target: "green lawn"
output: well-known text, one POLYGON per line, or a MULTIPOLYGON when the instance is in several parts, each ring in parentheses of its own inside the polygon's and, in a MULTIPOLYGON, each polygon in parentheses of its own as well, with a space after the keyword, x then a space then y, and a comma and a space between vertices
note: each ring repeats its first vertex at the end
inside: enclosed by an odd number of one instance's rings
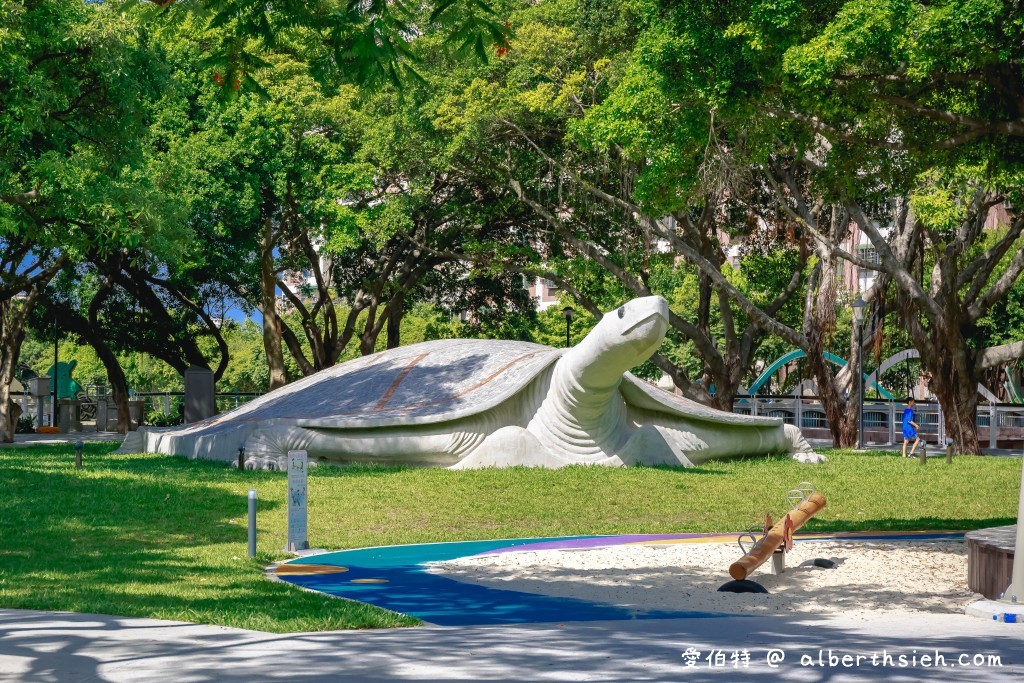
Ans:
MULTIPOLYGON (((323 597, 264 579, 263 566, 283 556, 286 478, 282 472, 240 472, 216 463, 150 455, 110 455, 112 444, 88 444, 82 471, 75 471, 70 448, 32 447, 0 450, 0 607, 65 610, 184 620, 277 632, 410 625, 416 621, 365 605, 323 597), (256 488, 259 498, 259 557, 246 559, 246 490, 256 488)), ((694 469, 577 467, 556 471, 523 469, 460 471, 368 467, 315 469, 311 472, 309 536, 313 546, 332 549, 416 542, 562 535, 743 530, 766 512, 783 513, 785 491, 807 478, 828 498, 828 505, 805 530, 959 530, 1014 523, 1022 462, 1017 459, 960 457, 950 466, 935 458, 926 466, 888 454, 856 455, 832 452, 827 463, 815 467, 773 457, 714 464, 694 469)))

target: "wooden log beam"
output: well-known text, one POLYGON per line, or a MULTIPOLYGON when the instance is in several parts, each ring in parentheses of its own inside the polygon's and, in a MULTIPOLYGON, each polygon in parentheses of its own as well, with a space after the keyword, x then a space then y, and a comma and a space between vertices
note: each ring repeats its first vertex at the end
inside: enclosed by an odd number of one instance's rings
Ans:
MULTIPOLYGON (((775 524, 764 537, 753 546, 748 553, 730 566, 729 572, 734 580, 744 580, 758 567, 770 558, 775 549, 785 541, 785 526, 786 516, 775 524)), ((812 517, 826 505, 826 500, 822 494, 814 492, 794 510, 787 513, 792 525, 793 532, 799 529, 812 517)))

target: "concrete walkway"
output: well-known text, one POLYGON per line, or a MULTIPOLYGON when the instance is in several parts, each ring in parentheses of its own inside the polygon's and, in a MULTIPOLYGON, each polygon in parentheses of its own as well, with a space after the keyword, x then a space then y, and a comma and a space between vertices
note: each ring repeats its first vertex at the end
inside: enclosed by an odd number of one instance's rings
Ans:
POLYGON ((35 445, 55 445, 62 444, 73 445, 76 441, 91 442, 99 442, 120 441, 124 439, 124 435, 116 432, 103 432, 88 431, 84 432, 71 432, 59 434, 14 434, 14 443, 0 443, 0 448, 6 448, 35 445))
MULTIPOLYGON (((983 445, 982 454, 988 456, 1021 458, 1024 453, 1021 448, 990 448, 983 445)), ((866 443, 864 451, 900 451, 902 447, 902 442, 896 444, 866 443)), ((945 450, 934 443, 927 443, 927 458, 945 458, 945 450)), ((806 439, 813 448, 833 448, 833 443, 831 439, 806 439)))
POLYGON ((440 627, 282 635, 163 621, 104 616, 0 610, 0 681, 148 683, 158 681, 217 682, 289 681, 304 683, 335 681, 674 681, 715 680, 800 681, 920 680, 1005 681, 1024 678, 1024 625, 996 623, 959 615, 819 619, 750 617, 575 623, 490 627, 440 627), (700 653, 694 667, 686 667, 683 654, 689 647, 700 653), (937 649, 945 666, 923 665, 922 655, 934 656, 937 649), (744 667, 739 657, 745 648, 751 659, 744 667), (989 664, 989 656, 1000 657, 1000 665, 989 664), (722 653, 717 666, 714 651, 722 653))

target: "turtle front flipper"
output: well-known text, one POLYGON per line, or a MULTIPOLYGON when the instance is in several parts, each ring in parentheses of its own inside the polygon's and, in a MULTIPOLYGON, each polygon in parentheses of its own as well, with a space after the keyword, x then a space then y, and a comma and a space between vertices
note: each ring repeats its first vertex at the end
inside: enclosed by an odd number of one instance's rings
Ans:
POLYGON ((518 426, 507 426, 498 429, 485 438, 483 442, 457 463, 447 469, 477 469, 489 467, 499 467, 520 466, 556 469, 573 463, 554 454, 543 446, 536 436, 526 429, 518 426))
POLYGON ((625 466, 642 465, 648 466, 661 465, 693 467, 694 463, 688 458, 682 445, 679 432, 666 427, 648 424, 638 428, 632 433, 624 446, 619 450, 617 457, 625 466))
POLYGON ((815 452, 803 435, 800 429, 794 425, 784 423, 783 428, 786 439, 788 443, 788 453, 792 459, 804 463, 818 464, 826 461, 826 457, 815 452))

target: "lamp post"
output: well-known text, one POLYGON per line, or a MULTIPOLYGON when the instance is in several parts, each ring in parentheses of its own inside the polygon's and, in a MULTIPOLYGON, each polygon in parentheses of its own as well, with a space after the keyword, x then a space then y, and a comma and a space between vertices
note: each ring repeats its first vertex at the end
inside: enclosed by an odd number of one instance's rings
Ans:
POLYGON ((52 384, 51 399, 51 426, 57 426, 58 422, 58 388, 59 370, 58 366, 59 354, 59 326, 57 313, 55 308, 54 313, 54 356, 52 384))
POLYGON ((571 345, 570 334, 570 325, 575 315, 575 311, 571 306, 567 306, 561 310, 566 322, 566 346, 567 348, 571 345))
POLYGON ((859 295, 852 305, 854 324, 856 328, 856 352, 857 384, 859 388, 857 393, 858 407, 858 433, 857 446, 859 450, 864 449, 864 416, 863 409, 864 397, 863 346, 863 331, 862 326, 865 316, 865 310, 868 305, 859 295))

